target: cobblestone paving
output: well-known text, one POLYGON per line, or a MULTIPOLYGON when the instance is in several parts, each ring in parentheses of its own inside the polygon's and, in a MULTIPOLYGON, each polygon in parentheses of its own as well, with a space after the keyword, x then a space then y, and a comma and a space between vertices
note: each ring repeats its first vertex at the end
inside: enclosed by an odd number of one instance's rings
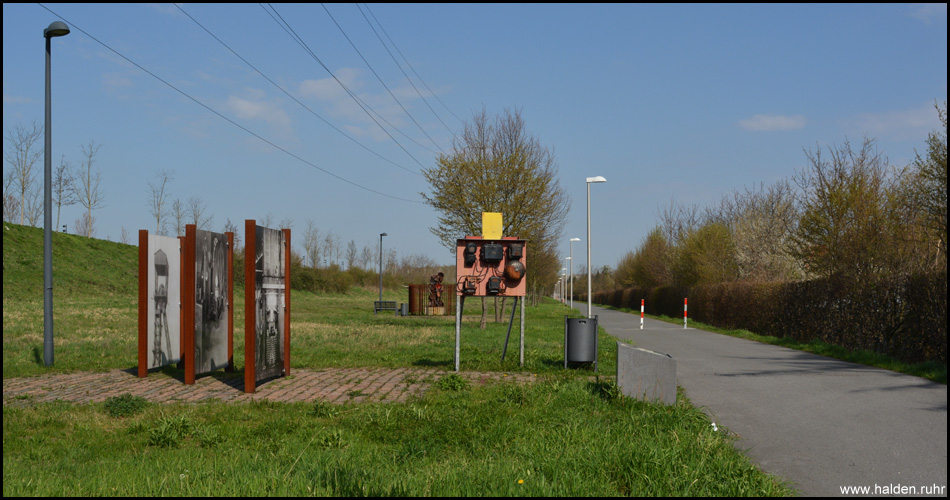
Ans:
MULTIPOLYGON (((128 393, 155 402, 198 402, 213 399, 230 402, 254 401, 262 399, 285 402, 324 400, 340 404, 351 402, 400 402, 425 393, 436 380, 449 373, 443 370, 408 368, 328 368, 319 370, 292 369, 290 377, 275 378, 258 384, 255 393, 245 394, 243 373, 228 374, 219 372, 198 377, 193 385, 185 385, 182 380, 160 373, 150 373, 146 378, 138 378, 135 370, 115 370, 99 373, 86 372, 3 379, 3 405, 32 404, 59 400, 80 403, 101 402, 110 397, 128 393)), ((482 384, 492 380, 534 381, 535 376, 527 373, 475 372, 459 372, 472 384, 482 384)))

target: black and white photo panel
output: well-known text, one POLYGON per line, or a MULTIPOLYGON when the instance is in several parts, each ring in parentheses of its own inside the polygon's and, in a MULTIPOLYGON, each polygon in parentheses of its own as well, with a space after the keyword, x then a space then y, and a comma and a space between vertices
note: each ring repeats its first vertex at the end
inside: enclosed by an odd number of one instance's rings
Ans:
POLYGON ((226 235, 202 230, 196 230, 195 266, 195 374, 204 373, 227 367, 228 362, 228 293, 230 277, 227 266, 228 241, 226 235))
POLYGON ((180 318, 181 290, 181 241, 177 238, 148 234, 148 260, 147 264, 148 316, 152 321, 148 322, 147 335, 147 368, 156 368, 181 361, 180 347, 181 343, 180 318))
POLYGON ((284 327, 285 257, 283 232, 279 230, 256 226, 255 293, 256 339, 255 346, 255 377, 257 381, 284 374, 284 327))

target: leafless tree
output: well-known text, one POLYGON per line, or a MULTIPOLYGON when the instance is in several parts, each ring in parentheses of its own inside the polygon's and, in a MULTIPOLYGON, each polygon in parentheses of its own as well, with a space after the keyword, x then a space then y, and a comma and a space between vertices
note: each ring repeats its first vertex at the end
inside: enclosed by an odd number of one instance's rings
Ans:
POLYGON ((97 154, 102 145, 97 145, 91 140, 89 144, 81 147, 83 157, 79 171, 76 176, 77 182, 74 189, 79 203, 87 210, 84 225, 87 229, 86 237, 92 237, 93 223, 95 219, 92 215, 92 211, 104 207, 104 194, 100 191, 101 171, 97 167, 94 171, 97 154))
POLYGON ((168 185, 174 178, 173 172, 165 169, 156 172, 155 179, 148 182, 149 194, 148 201, 150 213, 156 220, 156 234, 163 235, 167 234, 167 220, 169 213, 169 209, 167 203, 169 195, 167 191, 168 185))
POLYGON ((357 263, 358 253, 357 246, 354 240, 352 240, 348 243, 345 257, 347 269, 351 269, 357 263))
POLYGON ((176 236, 184 236, 185 232, 185 227, 188 214, 186 206, 180 199, 176 198, 172 204, 171 211, 172 218, 175 224, 175 230, 176 236))
POLYGON ((62 206, 70 206, 78 202, 76 195, 74 186, 75 182, 71 172, 70 166, 63 155, 60 166, 56 170, 52 182, 52 200, 56 207, 56 223, 55 228, 59 228, 61 211, 62 206))
POLYGON ((34 121, 31 127, 20 125, 15 126, 13 130, 7 130, 5 139, 10 145, 10 149, 5 149, 4 154, 5 161, 12 167, 12 183, 19 198, 19 213, 21 226, 28 218, 29 224, 34 225, 42 212, 41 187, 35 183, 37 173, 34 167, 43 152, 43 145, 39 142, 43 135, 43 129, 34 121))
POLYGON ((14 178, 12 171, 8 174, 4 174, 3 181, 3 220, 9 222, 15 222, 19 217, 19 202, 16 196, 11 192, 13 184, 14 178))
POLYGON ((93 217, 87 212, 74 222, 74 230, 75 234, 92 238, 95 234, 95 218, 93 217))
POLYGON ((238 253, 241 246, 242 240, 240 234, 240 229, 234 224, 228 218, 223 228, 222 232, 225 233, 232 232, 234 236, 233 237, 234 244, 232 250, 234 253, 238 253))
POLYGON ((307 226, 303 238, 303 246, 305 250, 305 259, 309 259, 311 267, 315 268, 318 267, 318 263, 320 251, 320 240, 319 231, 314 221, 311 219, 307 221, 307 226))
POLYGON ((365 245, 362 249, 358 261, 358 265, 361 269, 368 270, 372 267, 371 263, 373 262, 374 251, 371 245, 365 245))
POLYGON ((207 213, 207 208, 204 204, 199 196, 191 196, 188 201, 188 218, 189 222, 195 225, 197 229, 210 230, 213 219, 213 215, 207 213))

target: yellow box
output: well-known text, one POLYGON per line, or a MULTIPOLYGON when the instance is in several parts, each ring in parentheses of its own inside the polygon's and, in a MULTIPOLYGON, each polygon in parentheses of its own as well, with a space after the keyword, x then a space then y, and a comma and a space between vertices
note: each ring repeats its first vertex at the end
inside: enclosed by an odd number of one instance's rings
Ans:
POLYGON ((482 214, 482 238, 490 240, 500 240, 502 237, 503 228, 502 219, 502 213, 484 212, 482 214))

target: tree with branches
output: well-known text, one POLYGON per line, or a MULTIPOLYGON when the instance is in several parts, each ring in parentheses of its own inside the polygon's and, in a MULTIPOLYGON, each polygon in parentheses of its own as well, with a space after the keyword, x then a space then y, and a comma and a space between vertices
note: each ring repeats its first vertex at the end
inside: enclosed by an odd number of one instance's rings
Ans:
POLYGON ((42 212, 41 187, 35 183, 37 174, 35 166, 43 153, 43 146, 40 141, 43 135, 43 128, 35 122, 30 127, 18 125, 12 130, 7 130, 6 140, 11 148, 4 151, 4 159, 12 168, 12 177, 13 185, 19 198, 18 204, 20 224, 28 223, 35 226, 42 212))
POLYGON ((79 202, 86 210, 85 216, 78 221, 83 235, 91 238, 94 233, 94 225, 95 219, 92 215, 92 211, 104 207, 104 193, 100 190, 101 176, 101 170, 95 167, 96 158, 101 147, 90 140, 88 145, 80 146, 83 156, 79 170, 75 176, 77 180, 74 186, 74 191, 79 202))
MULTIPOLYGON (((439 213, 437 225, 429 229, 448 248, 454 252, 458 237, 481 234, 482 212, 499 212, 503 214, 503 234, 527 240, 531 246, 532 267, 526 276, 545 290, 556 281, 560 262, 554 253, 570 208, 570 199, 559 183, 557 166, 553 152, 527 131, 520 109, 506 109, 500 116, 490 117, 484 109, 464 125, 462 132, 454 141, 450 153, 439 155, 434 166, 422 171, 430 187, 430 193, 420 193, 425 202, 439 213), (551 258, 544 258, 549 253, 555 256, 551 258)), ((484 299, 482 322, 484 328, 486 314, 484 299)))

